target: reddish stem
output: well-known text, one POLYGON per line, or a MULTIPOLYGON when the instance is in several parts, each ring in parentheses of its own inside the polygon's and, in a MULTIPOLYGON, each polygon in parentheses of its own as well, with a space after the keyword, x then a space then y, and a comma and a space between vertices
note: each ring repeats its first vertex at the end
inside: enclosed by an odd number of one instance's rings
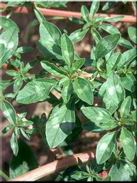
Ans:
POLYGON ((76 165, 80 163, 85 163, 89 161, 94 158, 94 154, 91 152, 84 152, 86 153, 81 153, 67 156, 61 159, 57 160, 54 161, 50 163, 37 168, 26 173, 9 181, 35 181, 40 179, 44 177, 46 177, 52 174, 54 174, 59 171, 64 170, 69 167, 76 165))
MULTIPOLYGON (((79 12, 66 11, 62 10, 50 9, 42 8, 38 8, 41 13, 45 16, 57 16, 67 18, 73 17, 76 18, 81 18, 81 13, 79 12)), ((20 13, 27 14, 31 12, 32 10, 30 8, 26 7, 15 7, 14 10, 15 13, 20 13)), ((120 21, 122 22, 126 22, 135 23, 136 21, 136 17, 131 15, 124 15, 124 19, 123 17, 120 21)), ((96 16, 107 17, 111 17, 113 18, 117 16, 119 16, 122 14, 107 14, 97 13, 96 16)), ((6 8, 6 4, 2 3, 0 3, 0 8, 2 9, 6 8)))

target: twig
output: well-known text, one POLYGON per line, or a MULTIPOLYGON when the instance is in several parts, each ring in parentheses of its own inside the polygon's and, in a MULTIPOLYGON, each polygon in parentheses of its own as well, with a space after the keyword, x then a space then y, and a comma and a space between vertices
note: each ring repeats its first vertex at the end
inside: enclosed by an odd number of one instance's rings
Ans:
MULTIPOLYGON (((38 8, 39 11, 45 16, 57 16, 67 18, 73 17, 76 18, 81 18, 81 13, 79 12, 66 11, 62 10, 50 9, 42 8, 38 8)), ((31 12, 32 10, 31 8, 25 7, 21 6, 23 7, 15 7, 14 10, 15 13, 20 13, 27 14, 31 12)), ((136 21, 136 17, 134 16, 128 15, 124 15, 124 19, 123 17, 120 21, 122 22, 126 22, 135 23, 136 21)), ((115 18, 113 17, 121 16, 121 14, 107 14, 97 13, 96 16, 105 17, 110 17, 115 18)), ((1 9, 5 9, 6 7, 7 6, 3 3, 0 3, 0 7, 1 9)))
POLYGON ((92 152, 84 152, 86 153, 81 153, 67 156, 61 159, 54 161, 50 163, 37 168, 29 172, 25 173, 25 174, 10 180, 8 181, 35 181, 48 176, 52 174, 54 174, 62 170, 64 170, 69 167, 79 164, 81 161, 81 163, 85 163, 94 158, 94 153, 92 152))

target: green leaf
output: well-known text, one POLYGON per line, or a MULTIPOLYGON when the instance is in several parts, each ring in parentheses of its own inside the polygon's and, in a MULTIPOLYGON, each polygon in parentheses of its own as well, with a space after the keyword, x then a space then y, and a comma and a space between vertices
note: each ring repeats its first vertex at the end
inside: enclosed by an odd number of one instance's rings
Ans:
POLYGON ((58 59, 62 59, 60 45, 61 33, 59 29, 53 24, 48 22, 49 21, 43 21, 40 25, 39 31, 40 33, 39 47, 41 52, 46 56, 48 55, 46 54, 53 56, 58 59))
POLYGON ((134 27, 128 27, 128 33, 130 40, 132 40, 136 45, 137 43, 137 29, 134 27))
POLYGON ((122 21, 120 20, 124 18, 124 16, 122 15, 114 17, 110 18, 112 17, 107 17, 103 18, 104 20, 102 21, 107 22, 115 22, 122 21))
POLYGON ((96 47, 95 54, 96 59, 102 58, 103 57, 116 47, 116 45, 117 45, 120 38, 120 34, 112 34, 114 35, 110 35, 105 37, 98 43, 96 47))
POLYGON ((86 172, 79 170, 75 170, 73 173, 72 171, 71 178, 77 181, 84 179, 89 177, 89 174, 86 172))
POLYGON ((96 125, 101 128, 105 130, 109 130, 115 128, 117 125, 114 118, 111 115, 106 109, 98 107, 82 107, 81 109, 84 115, 91 121, 95 123, 95 125, 96 125))
POLYGON ((44 21, 46 21, 45 17, 43 16, 41 12, 37 9, 34 9, 35 16, 36 16, 40 24, 41 23, 44 21))
POLYGON ((122 77, 121 75, 121 79, 120 77, 122 85, 126 90, 127 90, 132 92, 136 90, 135 89, 136 84, 134 83, 136 83, 136 79, 134 75, 132 74, 134 73, 127 73, 126 75, 122 77))
POLYGON ((10 63, 13 67, 17 68, 21 68, 22 66, 21 67, 22 63, 21 60, 17 58, 14 60, 15 61, 10 63))
POLYGON ((14 127, 12 126, 14 125, 9 124, 2 129, 2 133, 5 134, 14 127))
POLYGON ((54 80, 39 79, 35 79, 27 83, 23 89, 19 91, 19 92, 17 96, 16 100, 18 103, 27 104, 34 103, 39 101, 43 101, 47 99, 50 92, 56 84, 56 81, 54 80))
POLYGON ((133 135, 129 130, 124 127, 123 127, 121 131, 120 137, 120 141, 122 145, 124 152, 128 160, 131 161, 134 159, 136 150, 136 144, 135 139, 133 135))
POLYGON ((5 17, 0 17, 1 26, 0 29, 1 32, 0 37, 0 69, 2 65, 2 64, 6 62, 9 58, 11 58, 13 54, 14 54, 18 44, 18 36, 19 28, 17 26, 12 20, 5 17))
POLYGON ((85 5, 82 5, 81 10, 82 17, 87 23, 89 20, 89 11, 85 5))
POLYGON ((63 69, 60 68, 55 65, 54 64, 47 61, 43 61, 42 60, 41 65, 45 70, 54 75, 58 77, 59 76, 60 77, 64 77, 65 73, 66 74, 63 70, 63 69))
POLYGON ((63 34, 61 38, 61 47, 62 55, 64 59, 66 64, 69 66, 71 66, 71 65, 74 60, 74 48, 72 43, 69 37, 65 34, 63 34))
POLYGON ((113 133, 108 133, 102 137, 99 141, 97 145, 96 154, 96 159, 98 164, 101 164, 105 162, 110 158, 112 153, 115 146, 115 132, 111 132, 113 133))
POLYGON ((130 117, 133 122, 137 122, 137 118, 136 109, 135 111, 131 111, 131 113, 129 117, 130 117))
POLYGON ((18 91, 19 91, 23 84, 23 82, 22 78, 18 78, 14 81, 13 90, 16 94, 18 91))
POLYGON ((120 34, 119 30, 115 27, 110 24, 102 24, 98 27, 100 28, 107 32, 111 34, 120 34))
POLYGON ((29 46, 20 46, 22 47, 18 47, 16 51, 17 55, 18 54, 28 53, 33 51, 33 48, 29 46))
POLYGON ((128 49, 134 48, 132 47, 134 46, 130 43, 131 42, 121 37, 118 44, 128 49))
POLYGON ((121 105, 119 110, 120 112, 121 117, 125 117, 129 115, 131 106, 131 97, 129 96, 125 98, 121 105))
POLYGON ((134 172, 136 168, 135 169, 135 165, 131 164, 133 165, 126 163, 128 162, 118 161, 117 162, 117 163, 113 165, 111 169, 110 168, 109 176, 111 177, 111 181, 130 181, 134 180, 132 178, 135 173, 134 172))
POLYGON ((121 56, 120 52, 115 52, 117 53, 113 53, 109 58, 107 61, 106 65, 107 71, 108 77, 109 75, 112 71, 113 70, 115 70, 119 61, 121 56))
POLYGON ((4 91, 7 87, 11 85, 11 81, 7 80, 4 80, 0 79, 0 102, 1 100, 1 95, 2 91, 4 91))
POLYGON ((19 150, 17 137, 15 133, 13 131, 10 141, 10 145, 14 155, 17 156, 19 150))
POLYGON ((119 67, 117 68, 121 68, 127 65, 136 58, 137 54, 136 56, 136 48, 134 48, 129 50, 128 50, 123 53, 119 62, 117 66, 119 67))
POLYGON ((82 128, 83 130, 90 131, 95 133, 99 133, 105 130, 103 130, 103 129, 95 125, 95 123, 87 121, 83 123, 82 128))
POLYGON ((71 80, 67 79, 69 80, 66 80, 63 84, 62 92, 61 93, 64 103, 68 103, 68 101, 69 101, 71 96, 73 92, 73 88, 71 80))
POLYGON ((114 113, 118 107, 120 102, 124 99, 124 97, 125 93, 121 83, 120 78, 117 74, 113 73, 111 73, 111 74, 107 79, 107 80, 101 87, 99 91, 99 93, 103 98, 103 100, 107 109, 112 113, 114 113))
POLYGON ((75 31, 70 34, 69 37, 72 42, 76 43, 82 40, 85 36, 89 29, 86 29, 84 30, 79 29, 75 31))
POLYGON ((76 62, 73 62, 72 67, 73 74, 75 72, 83 66, 85 62, 85 59, 81 58, 77 60, 74 61, 76 62))
POLYGON ((18 74, 18 72, 14 70, 9 70, 5 72, 7 73, 6 74, 10 75, 8 76, 16 77, 18 74))
POLYGON ((74 17, 70 17, 69 20, 71 22, 75 24, 82 25, 85 23, 84 20, 75 18, 74 17))
POLYGON ((71 132, 75 125, 75 113, 73 109, 69 108, 68 108, 64 105, 65 106, 61 106, 60 108, 57 106, 54 108, 46 124, 46 138, 48 143, 51 149, 57 146, 62 143, 71 132))
POLYGON ((83 78, 78 78, 74 80, 73 85, 74 91, 81 100, 89 104, 89 105, 93 104, 93 91, 92 86, 89 81, 83 78))
POLYGON ((0 102, 0 108, 2 111, 4 115, 8 120, 10 123, 15 124, 16 122, 16 113, 14 108, 13 107, 8 101, 4 100, 5 101, 0 102))
POLYGON ((32 150, 31 149, 24 141, 20 140, 19 143, 19 151, 17 156, 13 156, 10 163, 9 174, 10 174, 10 178, 14 178, 23 174, 37 167, 38 165, 38 164, 32 150))
POLYGON ((56 1, 36 1, 36 4, 41 7, 41 6, 45 8, 59 8, 66 7, 66 5, 67 1, 58 1, 56 4, 56 1))
POLYGON ((98 44, 102 38, 98 31, 96 29, 92 29, 94 30, 91 30, 91 34, 92 34, 94 41, 95 39, 96 44, 98 44))
POLYGON ((98 11, 100 3, 99 1, 93 1, 91 6, 90 9, 90 15, 93 16, 94 16, 97 11, 98 11))
POLYGON ((107 11, 107 10, 111 9, 114 4, 113 2, 107 2, 103 5, 102 9, 103 11, 107 11))

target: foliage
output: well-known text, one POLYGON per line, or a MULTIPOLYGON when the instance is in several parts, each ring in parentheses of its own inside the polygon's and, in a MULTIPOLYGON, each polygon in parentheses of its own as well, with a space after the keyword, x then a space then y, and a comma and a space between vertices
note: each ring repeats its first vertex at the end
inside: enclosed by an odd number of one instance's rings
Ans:
MULTIPOLYGON (((34 4, 34 13, 39 23, 39 39, 37 43, 37 48, 40 53, 40 57, 35 64, 40 66, 42 71, 38 74, 30 72, 34 67, 34 61, 30 62, 25 65, 22 59, 24 53, 32 51, 32 48, 23 46, 19 48, 19 35, 20 31, 18 25, 10 18, 2 16, 0 18, 1 25, 0 38, 0 68, 3 68, 5 64, 9 64, 6 73, 9 79, 5 80, 0 80, 0 108, 7 119, 9 123, 1 132, 4 134, 10 131, 12 133, 10 141, 11 148, 13 152, 13 158, 10 165, 10 179, 37 167, 37 162, 28 145, 20 139, 30 140, 33 134, 40 133, 44 141, 51 149, 60 146, 64 143, 68 144, 74 141, 79 135, 82 130, 97 132, 103 135, 98 142, 96 150, 96 159, 88 165, 68 169, 61 173, 55 178, 58 180, 84 180, 91 181, 95 180, 128 181, 135 180, 136 172, 134 163, 136 156, 136 105, 136 90, 135 86, 136 82, 136 47, 136 27, 130 26, 127 30, 128 40, 125 39, 119 29, 115 27, 110 23, 119 21, 122 17, 121 16, 113 18, 107 17, 96 17, 95 15, 100 7, 99 1, 93 1, 89 10, 84 4, 81 8, 82 19, 78 21, 82 27, 69 34, 60 29, 54 24, 50 22, 39 12, 37 7, 55 7, 54 3, 39 2, 34 4), (47 118, 39 119, 27 119, 27 113, 17 114, 13 104, 14 101, 19 104, 26 105, 45 101, 49 101, 54 107, 47 118), (87 34, 92 38, 91 50, 89 58, 81 58, 75 50, 75 44, 82 41, 87 34), (107 177, 103 178, 98 174, 104 170, 108 172, 107 177), (102 103, 96 106, 95 99, 95 95, 102 103), (84 118, 84 126, 80 121, 79 112, 84 118), (88 72, 85 69, 87 65, 93 69, 88 72), (8 87, 12 87, 12 92, 6 93, 8 87), (55 90, 59 97, 53 94, 55 90)), ((103 11, 109 9, 113 3, 107 3, 102 7, 103 11)), ((66 6, 66 2, 58 4, 60 6, 66 6)))

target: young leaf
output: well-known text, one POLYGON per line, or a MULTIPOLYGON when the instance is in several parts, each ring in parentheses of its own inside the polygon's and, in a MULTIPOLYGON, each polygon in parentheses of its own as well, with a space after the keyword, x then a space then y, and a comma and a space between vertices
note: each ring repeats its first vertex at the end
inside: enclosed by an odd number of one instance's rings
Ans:
POLYGON ((89 105, 93 104, 93 90, 91 84, 86 79, 82 78, 78 78, 74 80, 73 85, 74 91, 81 100, 89 104, 89 105))
POLYGON ((95 125, 96 125, 101 128, 105 130, 109 130, 115 128, 117 125, 114 118, 111 115, 106 109, 98 107, 82 107, 81 109, 84 115, 91 121, 95 123, 95 125))
POLYGON ((81 58, 82 59, 75 60, 75 62, 73 62, 72 67, 73 74, 75 72, 83 66, 85 62, 85 59, 81 58))
POLYGON ((13 131, 12 136, 10 140, 10 145, 14 155, 17 156, 19 150, 17 137, 15 133, 13 131))
POLYGON ((111 74, 107 79, 107 80, 101 87, 99 91, 99 93, 103 98, 103 100, 107 109, 112 113, 114 113, 118 107, 120 102, 124 99, 124 97, 125 93, 121 83, 120 78, 117 74, 113 73, 111 73, 111 74))
POLYGON ((82 5, 81 10, 82 17, 87 23, 89 20, 89 11, 85 5, 82 5))
POLYGON ((125 117, 129 115, 131 106, 131 97, 129 96, 125 98, 121 105, 120 109, 119 109, 121 117, 125 117))
POLYGON ((98 164, 102 164, 107 161, 110 157, 112 153, 115 146, 115 132, 111 132, 113 133, 108 133, 101 138, 97 145, 96 154, 96 159, 98 164))
POLYGON ((62 55, 65 60, 65 61, 68 66, 71 66, 72 62, 73 64, 74 58, 74 50, 73 45, 69 37, 65 34, 63 34, 61 38, 61 47, 62 55))
POLYGON ((134 159, 136 150, 136 144, 135 139, 133 135, 129 130, 124 127, 123 127, 121 131, 120 137, 120 141, 122 145, 124 152, 128 160, 131 161, 134 159))
POLYGON ((115 27, 110 24, 102 24, 98 27, 100 28, 107 32, 111 34, 120 34, 119 30, 115 27))
POLYGON ((17 96, 16 100, 18 103, 27 104, 34 103, 40 101, 46 100, 50 92, 54 86, 55 86, 56 82, 55 80, 51 80, 50 78, 50 80, 40 79, 35 79, 27 83, 23 89, 19 91, 19 92, 17 96))
POLYGON ((18 78, 14 81, 13 90, 16 94, 18 91, 19 91, 23 84, 23 82, 22 78, 18 77, 20 78, 18 78))
POLYGON ((86 29, 84 30, 79 29, 75 31, 70 34, 69 37, 72 42, 76 43, 82 40, 85 36, 89 29, 86 29))
POLYGON ((65 73, 64 71, 52 63, 51 63, 47 61, 43 61, 42 60, 41 65, 45 70, 54 75, 58 77, 59 76, 60 77, 64 77, 65 73))
POLYGON ((137 29, 134 27, 128 27, 128 33, 130 40, 132 40, 136 45, 137 43, 137 29))
POLYGON ((17 156, 13 156, 10 163, 9 174, 10 174, 10 178, 14 178, 23 174, 37 167, 38 165, 37 160, 36 162, 36 158, 33 153, 31 149, 24 141, 20 140, 19 141, 19 151, 17 156))
POLYGON ((110 35, 105 37, 97 44, 95 52, 95 56, 97 60, 98 60, 98 59, 103 57, 116 47, 116 45, 117 45, 120 38, 120 34, 112 34, 114 35, 110 35))
POLYGON ((107 11, 107 10, 111 9, 114 4, 113 2, 107 2, 103 5, 102 9, 103 11, 107 11))
POLYGON ((8 120, 10 123, 15 124, 16 122, 16 113, 14 108, 13 107, 8 101, 4 100, 5 101, 0 102, 0 108, 2 111, 4 115, 8 120))
POLYGON ((98 44, 102 38, 102 37, 96 29, 92 29, 94 30, 91 30, 92 35, 94 40, 95 40, 96 44, 98 44))
POLYGON ((59 108, 57 105, 55 108, 54 108, 46 124, 46 131, 45 131, 48 144, 49 144, 50 148, 53 148, 57 146, 62 143, 71 132, 75 125, 75 113, 73 109, 71 109, 67 108, 65 105, 59 108))
POLYGON ((91 6, 90 9, 90 15, 93 16, 94 16, 97 11, 98 11, 100 3, 99 1, 93 1, 91 6))

